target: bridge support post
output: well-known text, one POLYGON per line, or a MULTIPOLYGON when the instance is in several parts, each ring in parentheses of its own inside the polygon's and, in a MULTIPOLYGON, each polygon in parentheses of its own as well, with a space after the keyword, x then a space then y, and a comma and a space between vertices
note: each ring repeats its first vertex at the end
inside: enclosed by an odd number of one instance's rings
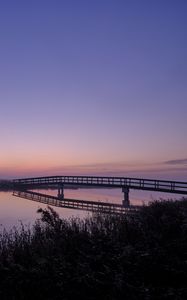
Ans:
POLYGON ((59 184, 58 191, 58 198, 60 199, 64 199, 64 187, 62 183, 60 186, 59 184))
POLYGON ((122 205, 125 207, 129 207, 130 206, 129 193, 129 188, 128 187, 124 187, 123 186, 122 191, 124 194, 124 200, 122 201, 122 205))

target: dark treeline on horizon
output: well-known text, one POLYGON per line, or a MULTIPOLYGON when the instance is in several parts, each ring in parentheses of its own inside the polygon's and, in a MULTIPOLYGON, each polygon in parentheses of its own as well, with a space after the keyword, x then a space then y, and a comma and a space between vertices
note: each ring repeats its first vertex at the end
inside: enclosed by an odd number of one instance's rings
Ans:
POLYGON ((12 190, 13 188, 13 184, 11 180, 5 180, 1 179, 0 182, 0 191, 12 190))

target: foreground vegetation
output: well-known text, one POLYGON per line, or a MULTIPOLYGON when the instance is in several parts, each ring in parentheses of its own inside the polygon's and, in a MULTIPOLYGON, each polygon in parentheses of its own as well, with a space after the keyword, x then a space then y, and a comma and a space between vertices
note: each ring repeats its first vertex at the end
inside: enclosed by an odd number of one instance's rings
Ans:
POLYGON ((108 216, 96 215, 85 220, 75 219, 66 220, 60 219, 57 213, 49 207, 45 210, 40 209, 41 218, 32 229, 22 227, 19 231, 15 229, 10 233, 2 232, 0 239, 0 299, 78 299, 100 299, 104 300, 127 299, 187 299, 187 198, 180 201, 160 201, 143 208, 137 215, 128 216, 108 216))

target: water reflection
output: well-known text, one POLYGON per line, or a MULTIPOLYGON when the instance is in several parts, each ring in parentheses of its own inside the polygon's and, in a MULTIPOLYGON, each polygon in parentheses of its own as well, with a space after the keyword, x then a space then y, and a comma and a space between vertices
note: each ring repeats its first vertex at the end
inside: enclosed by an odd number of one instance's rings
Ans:
MULTIPOLYGON (((19 226, 21 220, 25 224, 33 224, 39 216, 36 212, 39 207, 46 208, 46 204, 30 201, 20 198, 12 196, 12 192, 0 192, 0 224, 2 224, 1 228, 4 227, 8 229, 12 228, 14 226, 19 226)), ((110 202, 121 204, 122 203, 123 195, 120 189, 83 189, 73 190, 65 189, 65 198, 99 201, 110 202)), ((130 196, 131 204, 135 205, 139 205, 146 204, 150 201, 155 199, 164 198, 166 199, 171 198, 175 199, 180 198, 179 196, 160 193, 145 192, 135 191, 130 191, 130 196)), ((79 210, 57 207, 55 209, 61 217, 68 218, 72 216, 79 217, 84 217, 91 214, 87 212, 79 210)), ((58 192, 55 190, 36 190, 36 192, 44 193, 49 194, 56 196, 58 192)))
MULTIPOLYGON (((12 228, 14 226, 19 227, 21 222, 24 224, 28 224, 32 225, 38 217, 40 216, 36 213, 39 207, 43 208, 44 210, 47 206, 46 204, 30 201, 20 198, 12 196, 12 192, 0 192, 0 229, 6 228, 8 230, 12 228)), ((60 216, 64 218, 68 218, 73 216, 77 217, 81 217, 81 218, 86 216, 90 213, 83 211, 71 209, 68 209, 56 207, 55 209, 59 214, 60 216)))
POLYGON ((61 198, 54 196, 46 194, 34 192, 32 191, 14 191, 13 194, 14 196, 37 202, 46 204, 52 206, 58 207, 84 210, 94 212, 98 212, 114 214, 120 214, 129 212, 131 213, 136 211, 138 207, 132 206, 125 207, 121 204, 112 203, 100 201, 80 200, 77 199, 61 198))

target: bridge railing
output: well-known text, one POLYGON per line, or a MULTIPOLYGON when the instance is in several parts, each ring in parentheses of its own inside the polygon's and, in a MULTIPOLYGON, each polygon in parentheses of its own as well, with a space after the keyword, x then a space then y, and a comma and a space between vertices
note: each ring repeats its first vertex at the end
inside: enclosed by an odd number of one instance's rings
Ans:
POLYGON ((115 187, 128 187, 134 189, 136 189, 162 191, 187 194, 187 182, 171 181, 162 180, 146 179, 135 178, 115 177, 110 177, 88 176, 52 176, 48 177, 39 177, 33 178, 17 179, 12 182, 23 185, 42 184, 57 184, 59 183, 77 185, 89 185, 115 187))

